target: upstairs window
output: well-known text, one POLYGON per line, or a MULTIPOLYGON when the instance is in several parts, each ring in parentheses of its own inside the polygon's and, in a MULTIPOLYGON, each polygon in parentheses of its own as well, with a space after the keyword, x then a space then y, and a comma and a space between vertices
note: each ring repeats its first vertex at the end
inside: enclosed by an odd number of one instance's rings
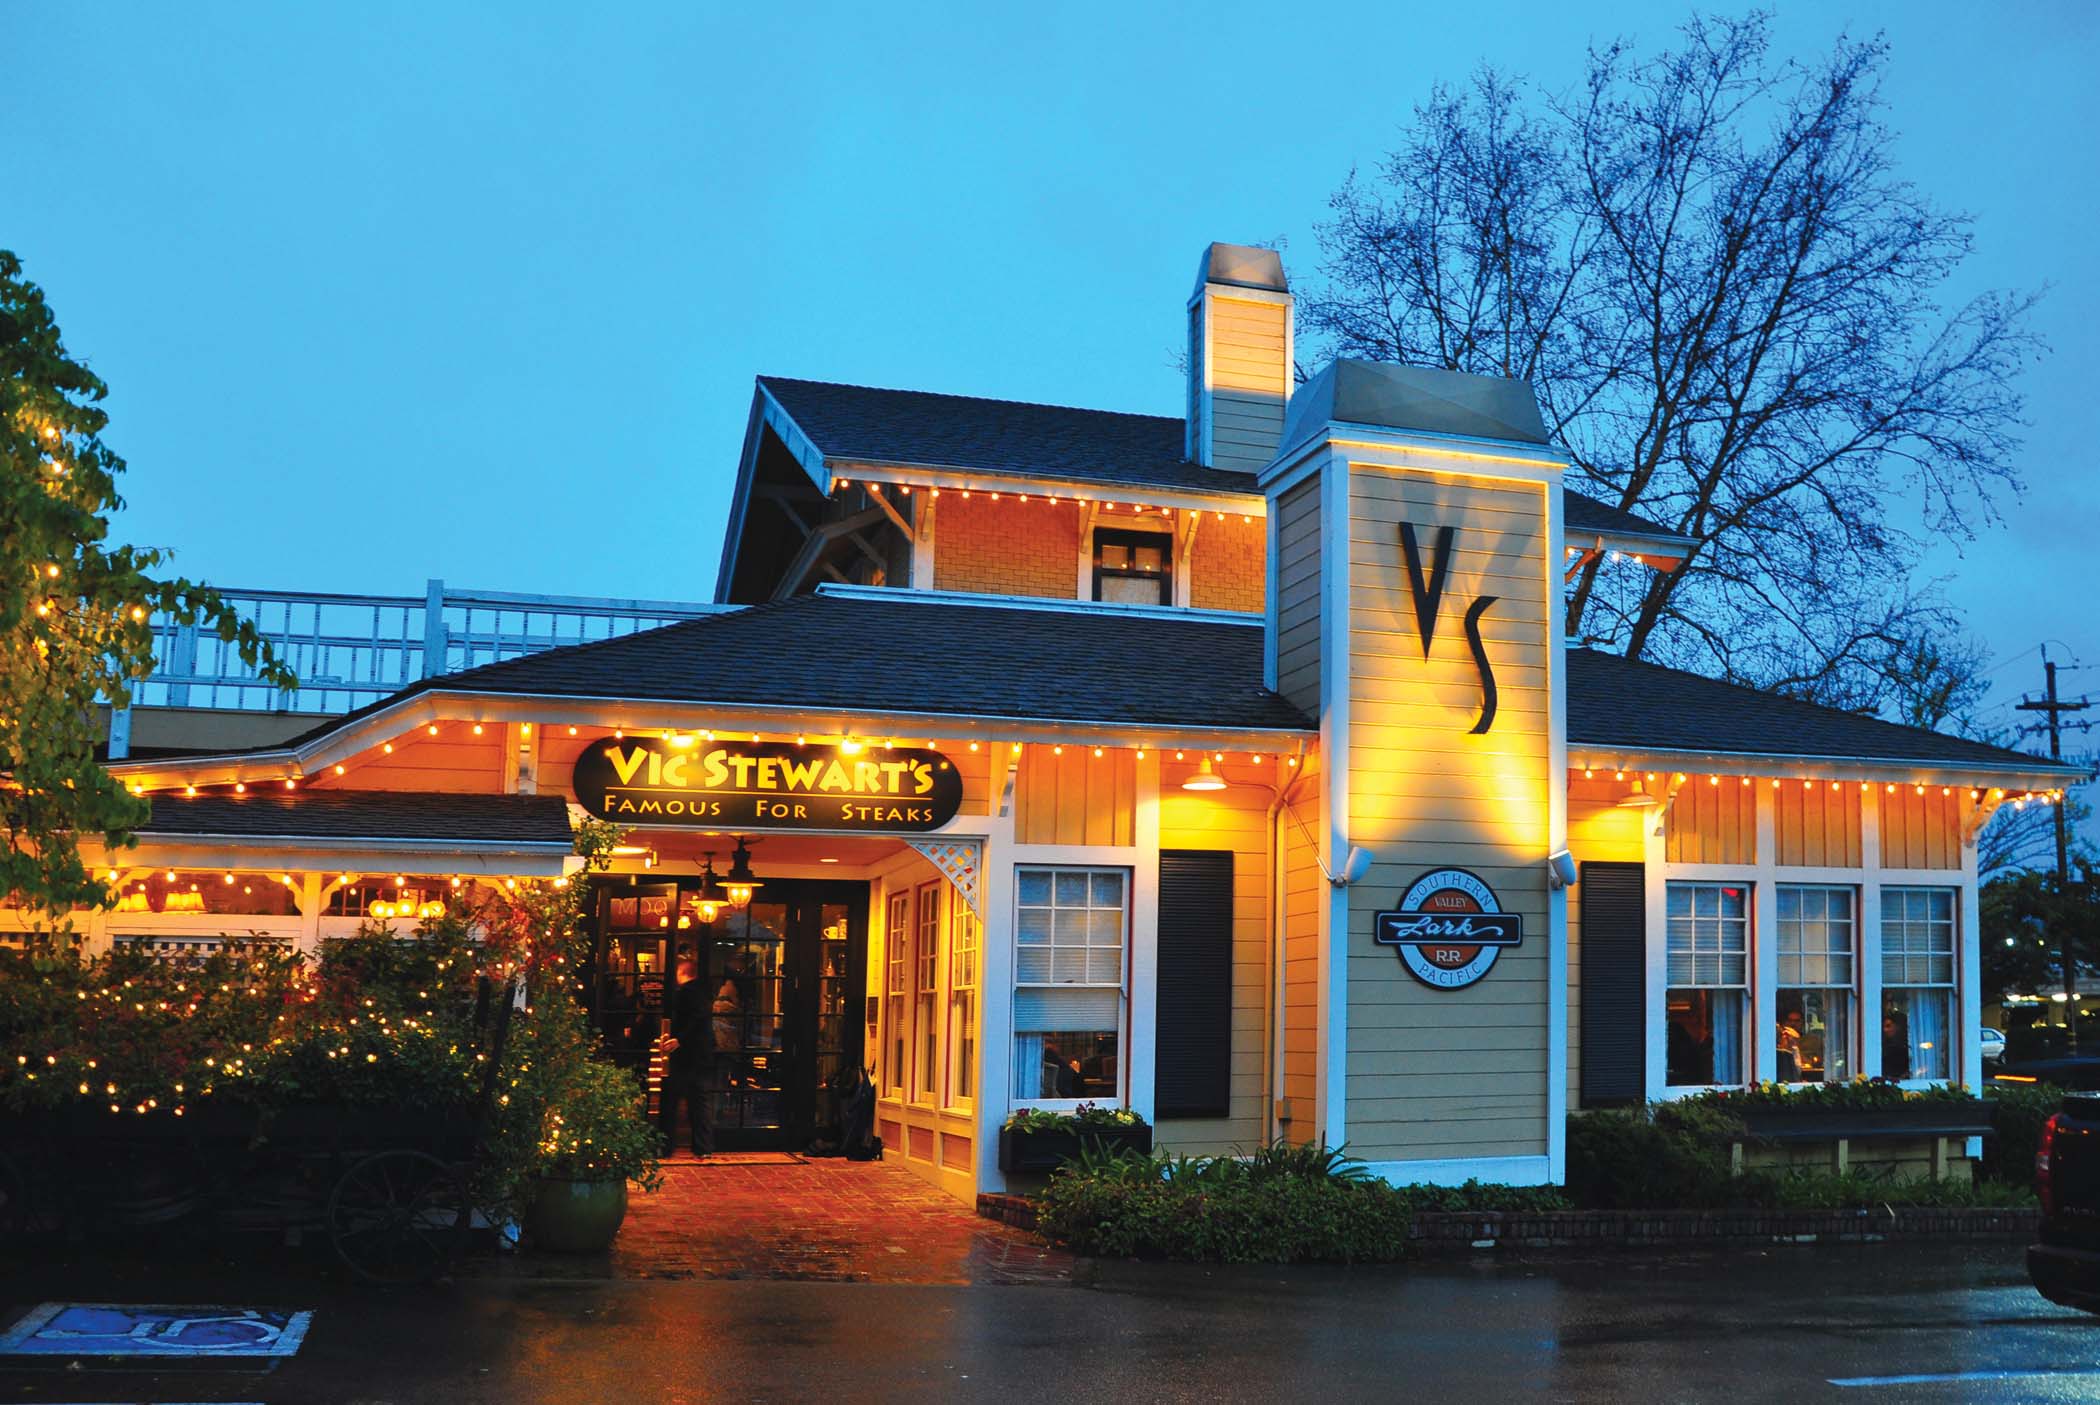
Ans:
POLYGON ((1172 538, 1166 534, 1101 528, 1094 532, 1094 599, 1098 601, 1158 606, 1172 604, 1172 538))

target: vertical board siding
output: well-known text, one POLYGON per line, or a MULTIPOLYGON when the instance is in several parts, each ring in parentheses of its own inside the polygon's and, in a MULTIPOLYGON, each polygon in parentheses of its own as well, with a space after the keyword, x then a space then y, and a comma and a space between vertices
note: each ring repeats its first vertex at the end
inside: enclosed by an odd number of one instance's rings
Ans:
POLYGON ((1777 863, 1783 867, 1858 867, 1862 861, 1862 788, 1853 782, 1838 783, 1782 781, 1775 789, 1777 863))
POLYGON ((1962 866, 1961 841, 1962 795, 1957 791, 1949 794, 1946 787, 1920 787, 1898 784, 1892 792, 1884 787, 1874 795, 1880 807, 1881 866, 1885 869, 1956 870, 1962 866))
POLYGON ((1135 760, 1133 751, 1112 747, 1096 758, 1092 746, 1068 745, 1060 756, 1051 745, 1029 745, 1021 755, 1015 786, 1015 841, 1022 844, 1129 845, 1133 842, 1135 809, 1135 760))
POLYGON ((1276 504, 1279 570, 1276 653, 1278 692, 1307 713, 1317 713, 1320 705, 1321 525, 1319 510, 1319 480, 1317 476, 1283 494, 1276 504))
POLYGON ((1552 770, 1552 708, 1547 678, 1560 624, 1556 573, 1551 571, 1544 485, 1352 463, 1349 484, 1350 777, 1349 839, 1377 856, 1367 877, 1350 888, 1347 945, 1346 1135, 1354 1153, 1371 1160, 1545 1155, 1547 1148, 1550 929, 1544 863, 1551 837, 1551 791, 1566 781, 1552 770), (1428 870, 1449 866, 1467 869, 1494 889, 1504 910, 1522 915, 1525 937, 1477 984, 1459 991, 1431 989, 1411 977, 1392 950, 1373 943, 1373 916, 1428 870), (1447 585, 1425 660, 1398 536, 1401 522, 1412 523, 1425 555, 1436 552, 1443 526, 1456 527, 1447 585), (1490 733, 1471 735, 1482 704, 1482 686, 1462 620, 1482 594, 1500 597, 1481 622, 1481 634, 1497 676, 1500 706, 1490 733))
POLYGON ((1236 1059, 1236 927, 1235 856, 1232 850, 1168 848, 1163 844, 1159 854, 1157 937, 1154 1103, 1156 1120, 1220 1119, 1232 1114, 1236 1059))
MULTIPOLYGON (((1604 778, 1582 778, 1579 773, 1571 775, 1568 785, 1568 839, 1570 850, 1581 863, 1600 862, 1643 863, 1646 843, 1641 826, 1653 817, 1650 811, 1622 807, 1616 802, 1636 789, 1632 782, 1617 782, 1604 778)), ((1581 1109, 1582 1050, 1584 958, 1582 904, 1579 889, 1567 907, 1568 941, 1568 1074, 1567 1107, 1572 1111, 1581 1109)))
POLYGON ((1668 863, 1747 864, 1756 862, 1756 788, 1737 777, 1721 777, 1717 783, 1704 776, 1691 776, 1678 790, 1666 818, 1665 849, 1668 863))

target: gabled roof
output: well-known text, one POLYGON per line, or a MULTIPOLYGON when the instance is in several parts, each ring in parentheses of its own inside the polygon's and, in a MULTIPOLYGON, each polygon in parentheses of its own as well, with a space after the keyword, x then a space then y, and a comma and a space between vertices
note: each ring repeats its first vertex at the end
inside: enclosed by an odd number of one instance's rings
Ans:
MULTIPOLYGON (((998 598, 928 602, 899 591, 887 598, 820 592, 601 641, 560 648, 427 680, 395 697, 431 690, 608 698, 1094 724, 1303 731, 1311 725, 1291 704, 1263 687, 1262 625, 1111 609, 1057 609, 998 598)), ((292 746, 335 730, 340 722, 293 740, 292 746)))
POLYGON ((2083 774, 2079 770, 2020 752, 1827 707, 1612 654, 1582 649, 1567 654, 1567 733, 1570 746, 1728 755, 1915 763, 1921 766, 2083 774))
MULTIPOLYGON (((904 464, 1114 486, 1261 496, 1252 474, 1203 466, 1184 457, 1184 421, 1174 418, 763 376, 757 381, 828 461, 904 464)), ((1636 515, 1569 490, 1564 492, 1566 526, 1571 531, 1675 540, 1677 533, 1636 515)), ((1504 395, 1492 401, 1505 416, 1512 414, 1504 395)), ((1491 378, 1461 377, 1468 384, 1491 378)), ((1542 426, 1531 439, 1543 443, 1542 426)))
POLYGON ((260 837, 346 841, 430 840, 464 844, 544 844, 567 850, 573 843, 565 799, 555 795, 466 794, 310 789, 296 793, 261 791, 247 795, 206 793, 191 797, 168 793, 150 796, 151 814, 137 832, 147 838, 260 837))
POLYGON ((828 460, 920 465, 1083 482, 1257 496, 1259 492, 1250 474, 1202 466, 1185 458, 1182 419, 762 376, 759 381, 828 460))

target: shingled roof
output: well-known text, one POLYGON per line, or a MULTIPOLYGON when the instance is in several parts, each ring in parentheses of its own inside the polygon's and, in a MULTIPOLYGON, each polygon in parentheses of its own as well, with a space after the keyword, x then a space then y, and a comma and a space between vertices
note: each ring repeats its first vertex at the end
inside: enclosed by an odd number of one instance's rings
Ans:
POLYGON ((296 793, 261 791, 243 796, 214 792, 188 797, 167 792, 151 796, 151 815, 138 832, 158 839, 217 836, 332 840, 424 840, 475 844, 543 844, 569 848, 573 843, 565 799, 557 795, 468 794, 310 789, 296 793))
POLYGON ((2077 773, 2041 758, 1929 730, 1904 726, 1674 669, 1591 650, 1570 650, 1567 656, 1567 733, 1570 746, 1761 756, 1904 762, 1930 766, 2077 773))
MULTIPOLYGON (((758 381, 827 459, 961 469, 1074 482, 1259 496, 1252 474, 1201 466, 1184 456, 1184 422, 1179 418, 1095 410, 764 376, 758 381)), ((1568 530, 1674 538, 1671 530, 1573 491, 1564 491, 1568 530)))
MULTIPOLYGON (((398 697, 429 690, 595 697, 1082 723, 1299 731, 1312 725, 1295 707, 1262 686, 1263 632, 1258 619, 1242 623, 1107 610, 1035 608, 1018 602, 918 601, 898 591, 893 598, 821 593, 714 615, 608 640, 556 649, 423 681, 398 697)), ((294 740, 293 745, 337 729, 340 720, 294 740)))

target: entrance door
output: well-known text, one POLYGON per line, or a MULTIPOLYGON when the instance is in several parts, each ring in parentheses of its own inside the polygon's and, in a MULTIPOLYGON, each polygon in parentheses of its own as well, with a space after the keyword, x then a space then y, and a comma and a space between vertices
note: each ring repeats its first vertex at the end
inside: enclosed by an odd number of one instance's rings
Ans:
POLYGON ((712 988, 713 1086, 715 1141, 719 1149, 798 1149, 837 1123, 837 1079, 861 1058, 862 1026, 855 1016, 865 982, 866 884, 769 879, 745 910, 727 910, 705 931, 704 978, 712 988))

